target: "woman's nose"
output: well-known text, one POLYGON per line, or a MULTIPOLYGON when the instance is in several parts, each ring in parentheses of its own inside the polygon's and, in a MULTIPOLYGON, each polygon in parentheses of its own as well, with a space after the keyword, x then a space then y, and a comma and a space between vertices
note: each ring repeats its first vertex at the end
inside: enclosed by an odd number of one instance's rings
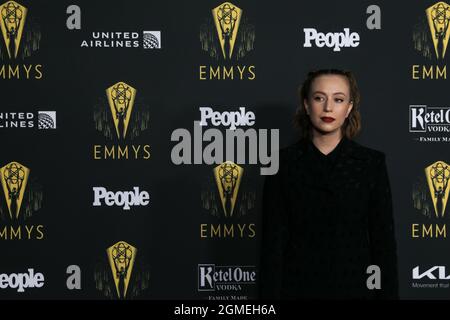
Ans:
POLYGON ((324 111, 325 111, 329 112, 332 111, 333 104, 332 101, 333 100, 327 99, 324 104, 324 111))

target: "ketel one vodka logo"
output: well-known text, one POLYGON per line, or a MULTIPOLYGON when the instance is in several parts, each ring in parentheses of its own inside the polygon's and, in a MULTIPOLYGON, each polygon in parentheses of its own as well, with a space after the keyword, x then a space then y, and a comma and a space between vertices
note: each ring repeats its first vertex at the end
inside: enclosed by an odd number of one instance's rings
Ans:
POLYGON ((35 182, 30 182, 30 169, 18 162, 13 161, 0 168, 0 177, 3 194, 5 201, 1 201, 0 210, 0 240, 12 240, 33 239, 40 240, 44 238, 43 225, 25 224, 23 222, 32 216, 34 212, 40 209, 42 205, 42 191, 40 186, 35 182))
POLYGON ((103 136, 109 140, 117 141, 116 145, 94 145, 94 159, 98 160, 101 159, 150 159, 150 147, 147 143, 143 145, 132 142, 149 126, 149 115, 148 106, 141 102, 138 103, 137 90, 130 85, 124 82, 118 82, 106 89, 106 100, 101 97, 94 109, 94 118, 96 129, 103 134, 103 136))
POLYGON ((228 161, 214 168, 214 174, 223 210, 225 217, 232 217, 235 206, 240 184, 244 169, 230 161, 228 161))
MULTIPOLYGON (((254 266, 221 266, 213 264, 198 264, 198 291, 210 291, 225 292, 229 293, 233 292, 237 293, 243 291, 244 287, 250 287, 255 285, 257 276, 256 267, 254 266)), ((239 296, 243 299, 248 297, 239 296)))
POLYGON ((5 196, 10 218, 13 219, 18 219, 22 203, 30 172, 30 170, 26 167, 17 162, 12 162, 1 168, 0 167, 1 180, 3 189, 5 196))
POLYGON ((450 107, 446 106, 409 105, 409 132, 410 132, 417 136, 413 139, 419 142, 450 142, 450 137, 447 135, 450 131, 450 107))
POLYGON ((225 62, 228 66, 200 66, 200 80, 219 80, 230 79, 251 80, 255 79, 255 66, 251 65, 230 65, 231 60, 239 60, 245 57, 247 53, 253 50, 255 37, 255 31, 254 26, 248 23, 245 17, 242 9, 229 2, 225 2, 212 9, 212 17, 208 18, 206 23, 201 26, 200 38, 202 49, 207 52, 211 58, 225 62))
POLYGON ((42 79, 42 64, 14 64, 13 62, 26 58, 39 49, 41 37, 40 27, 29 17, 28 9, 22 5, 14 1, 8 1, 0 5, 0 27, 2 35, 2 44, 0 48, 0 60, 6 60, 12 63, 0 65, 0 78, 5 79, 28 79, 32 78, 37 79, 42 79))
POLYGON ((1 21, 0 22, 1 29, 7 52, 10 59, 17 58, 22 37, 27 14, 27 9, 23 6, 13 1, 9 1, 0 6, 1 21))
POLYGON ((120 241, 107 249, 107 253, 110 266, 116 289, 117 295, 119 299, 124 299, 126 298, 131 276, 133 269, 137 252, 136 248, 124 241, 120 241))
POLYGON ((434 211, 437 218, 444 218, 445 212, 449 191, 448 184, 450 177, 450 170, 449 165, 442 161, 437 161, 425 169, 425 172, 431 196, 432 201, 434 206, 434 211))
POLYGON ((417 64, 412 65, 412 77, 414 80, 425 79, 446 79, 446 66, 443 62, 446 55, 450 33, 449 27, 450 21, 450 6, 444 2, 438 2, 425 9, 425 14, 419 18, 419 22, 414 26, 413 38, 414 48, 424 57, 429 60, 435 61, 434 65, 426 64, 423 65, 417 64))

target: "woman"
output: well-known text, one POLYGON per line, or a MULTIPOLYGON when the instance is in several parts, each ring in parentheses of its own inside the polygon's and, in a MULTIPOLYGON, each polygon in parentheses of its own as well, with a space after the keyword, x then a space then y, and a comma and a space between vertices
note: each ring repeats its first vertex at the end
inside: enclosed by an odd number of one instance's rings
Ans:
POLYGON ((350 72, 337 70, 320 70, 309 73, 300 90, 300 106, 297 111, 296 121, 301 131, 301 141, 280 151, 280 170, 276 175, 267 177, 264 188, 262 250, 260 286, 262 298, 281 298, 285 299, 306 298, 348 299, 397 298, 397 265, 391 195, 384 154, 362 146, 352 140, 360 129, 359 99, 360 95, 354 76, 350 72), (381 271, 381 290, 368 290, 367 280, 372 273, 366 273, 369 265, 378 265, 381 271))

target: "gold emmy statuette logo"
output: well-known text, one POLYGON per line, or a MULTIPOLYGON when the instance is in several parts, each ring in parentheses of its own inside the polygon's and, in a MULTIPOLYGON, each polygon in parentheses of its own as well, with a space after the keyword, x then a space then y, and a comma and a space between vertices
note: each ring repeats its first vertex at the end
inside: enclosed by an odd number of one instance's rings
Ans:
POLYGON ((119 139, 125 139, 131 116, 136 94, 136 89, 123 82, 118 82, 112 86, 107 89, 106 92, 111 112, 116 130, 117 135, 119 139))
POLYGON ((231 59, 233 51, 237 36, 239 26, 242 14, 243 11, 241 9, 229 2, 225 2, 220 5, 212 10, 213 19, 215 23, 223 55, 225 59, 231 59))
POLYGON ((439 59, 443 59, 445 56, 450 34, 448 29, 450 21, 450 7, 447 3, 443 2, 439 2, 426 9, 426 14, 432 38, 435 50, 436 56, 439 59))
POLYGON ((0 169, 0 177, 2 184, 5 197, 11 219, 18 219, 20 210, 24 195, 30 171, 31 170, 17 162, 11 162, 0 169))
POLYGON ((107 249, 107 254, 112 273, 116 288, 117 294, 119 299, 124 299, 126 296, 128 287, 132 272, 137 251, 137 249, 131 245, 124 241, 120 241, 107 249))
POLYGON ((436 217, 440 218, 444 217, 448 196, 449 193, 448 182, 450 178, 450 170, 449 165, 442 161, 438 161, 425 168, 425 172, 431 196, 434 206, 436 217))
POLYGON ((224 213, 226 217, 231 217, 233 214, 239 189, 240 184, 244 169, 241 167, 230 161, 227 161, 214 168, 214 174, 219 192, 224 213))
POLYGON ((19 47, 21 40, 26 17, 27 13, 27 9, 23 6, 14 1, 9 1, 0 6, 0 11, 1 19, 0 23, 1 29, 6 46, 9 58, 17 58, 19 47))

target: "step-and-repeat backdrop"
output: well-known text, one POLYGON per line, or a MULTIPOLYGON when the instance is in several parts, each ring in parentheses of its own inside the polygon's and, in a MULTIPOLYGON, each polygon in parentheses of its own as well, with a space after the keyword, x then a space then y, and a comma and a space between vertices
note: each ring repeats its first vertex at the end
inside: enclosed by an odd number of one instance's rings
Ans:
POLYGON ((262 188, 265 176, 278 172, 278 149, 297 141, 298 134, 292 122, 298 103, 297 89, 309 71, 327 67, 354 71, 362 94, 362 132, 356 141, 385 153, 392 187, 398 251, 401 299, 449 298, 450 244, 447 235, 450 165, 450 102, 447 76, 450 6, 446 2, 424 1, 231 1, 41 1, 19 0, 0 3, 0 182, 0 295, 5 298, 62 299, 201 299, 233 301, 258 298, 262 188))

